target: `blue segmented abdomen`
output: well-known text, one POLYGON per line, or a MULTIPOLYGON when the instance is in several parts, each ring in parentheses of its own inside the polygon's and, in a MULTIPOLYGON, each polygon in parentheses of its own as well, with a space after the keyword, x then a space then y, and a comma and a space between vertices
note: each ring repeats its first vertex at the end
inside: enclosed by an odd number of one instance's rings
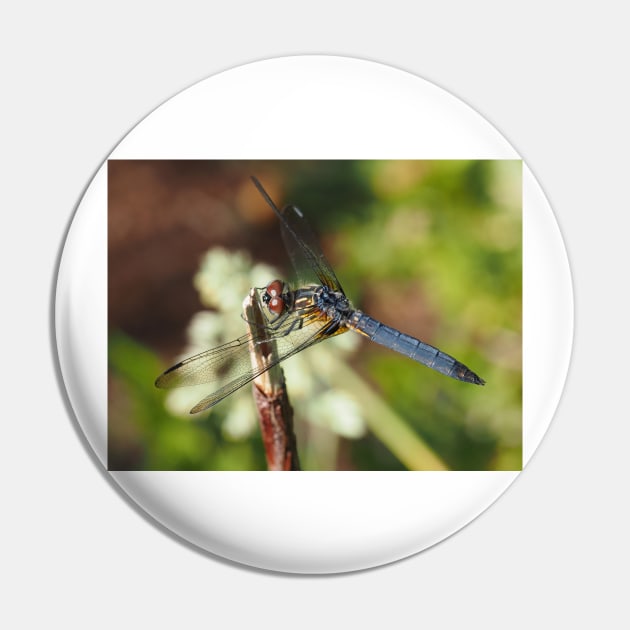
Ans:
POLYGON ((408 357, 439 372, 455 379, 480 385, 484 385, 485 381, 464 365, 449 355, 432 346, 381 323, 360 311, 355 311, 349 319, 347 324, 349 328, 354 329, 365 335, 373 341, 408 357))

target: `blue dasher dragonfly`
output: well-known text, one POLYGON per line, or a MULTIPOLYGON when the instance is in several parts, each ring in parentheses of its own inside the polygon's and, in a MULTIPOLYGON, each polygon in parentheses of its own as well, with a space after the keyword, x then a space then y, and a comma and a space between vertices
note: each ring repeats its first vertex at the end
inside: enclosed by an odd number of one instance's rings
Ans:
POLYGON ((277 279, 257 291, 266 310, 267 321, 235 340, 186 359, 174 365, 157 378, 155 384, 159 389, 213 383, 222 384, 218 389, 198 402, 189 412, 196 413, 212 407, 275 365, 317 343, 334 336, 352 330, 382 345, 454 379, 483 386, 485 381, 463 364, 451 356, 434 347, 384 324, 353 308, 331 266, 325 257, 301 210, 292 204, 279 210, 258 180, 252 176, 253 183, 279 219, 282 237, 297 276, 295 288, 277 279), (275 346, 275 353, 264 366, 255 367, 250 360, 251 349, 257 345, 267 345, 272 340, 275 346))

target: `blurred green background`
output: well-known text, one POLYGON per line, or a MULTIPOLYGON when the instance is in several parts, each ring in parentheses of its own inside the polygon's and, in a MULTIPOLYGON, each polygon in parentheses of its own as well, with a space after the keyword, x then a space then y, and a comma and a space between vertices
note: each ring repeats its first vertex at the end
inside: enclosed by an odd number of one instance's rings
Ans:
POLYGON ((212 385, 163 392, 153 387, 156 376, 178 360, 245 334, 239 308, 250 286, 262 286, 275 277, 290 279, 291 271, 276 219, 248 178, 256 174, 279 207, 292 202, 305 213, 353 306, 458 358, 488 382, 483 388, 455 381, 350 332, 311 348, 284 363, 303 470, 520 470, 522 466, 522 375, 521 371, 522 253, 521 161, 109 161, 108 182, 109 297, 108 466, 110 470, 255 470, 267 468, 249 385, 207 412, 191 416, 187 410, 212 390, 212 385))

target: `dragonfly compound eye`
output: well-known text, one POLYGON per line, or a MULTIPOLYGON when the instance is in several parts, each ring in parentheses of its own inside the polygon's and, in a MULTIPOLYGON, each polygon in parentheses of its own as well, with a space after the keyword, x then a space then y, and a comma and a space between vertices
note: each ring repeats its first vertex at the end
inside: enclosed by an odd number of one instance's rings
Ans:
POLYGON ((285 307, 283 299, 279 296, 275 297, 271 297, 267 305, 271 312, 278 315, 282 313, 285 307))
POLYGON ((278 297, 281 295, 283 287, 281 280, 275 280, 267 285, 266 290, 267 293, 271 298, 278 297))

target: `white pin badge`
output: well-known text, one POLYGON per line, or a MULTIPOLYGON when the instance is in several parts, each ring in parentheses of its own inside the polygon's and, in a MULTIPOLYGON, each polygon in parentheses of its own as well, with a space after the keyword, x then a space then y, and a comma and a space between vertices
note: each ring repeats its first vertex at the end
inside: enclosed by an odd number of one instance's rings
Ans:
POLYGON ((551 421, 564 384, 572 345, 573 301, 568 260, 555 218, 542 190, 519 155, 494 127, 459 99, 423 79, 383 65, 349 58, 309 56, 274 59, 239 67, 200 82, 159 106, 120 142, 97 173, 81 201, 66 240, 57 284, 56 325, 59 359, 70 403, 96 457, 112 478, 146 513, 198 548, 246 565, 287 572, 330 573, 373 567, 417 553, 456 532, 492 504, 527 465, 551 421))

